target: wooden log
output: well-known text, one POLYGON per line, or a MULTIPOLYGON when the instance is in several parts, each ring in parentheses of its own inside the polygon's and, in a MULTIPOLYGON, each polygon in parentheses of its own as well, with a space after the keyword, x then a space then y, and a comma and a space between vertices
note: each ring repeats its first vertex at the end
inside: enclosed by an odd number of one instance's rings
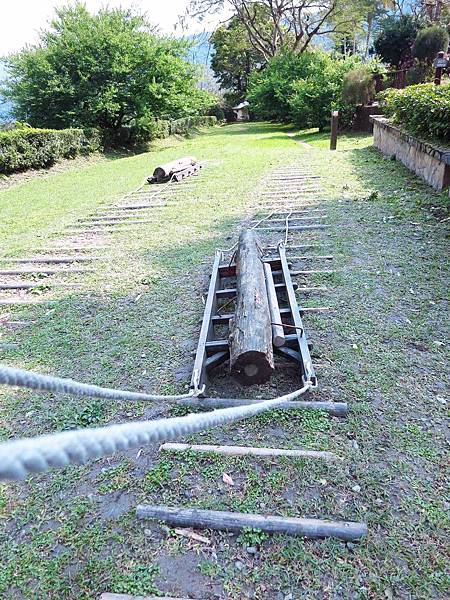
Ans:
POLYGON ((236 260, 236 307, 234 316, 230 324, 230 369, 241 384, 248 385, 267 382, 274 370, 274 362, 272 342, 272 333, 269 306, 266 287, 261 248, 254 230, 245 230, 240 234, 236 260))
POLYGON ((192 451, 202 453, 211 453, 229 456, 252 456, 273 457, 284 456, 294 458, 309 458, 329 460, 335 460, 338 458, 333 452, 296 449, 287 449, 234 446, 203 445, 176 443, 165 443, 160 446, 160 451, 179 452, 192 451))
MULTIPOLYGON (((286 401, 279 405, 276 409, 291 410, 318 410, 326 412, 332 416, 343 417, 347 416, 348 412, 348 408, 347 403, 341 402, 319 401, 286 401)), ((260 402, 259 400, 247 399, 223 398, 194 398, 190 397, 177 401, 177 404, 197 408, 209 410, 219 408, 225 408, 245 405, 260 402)))
POLYGON ((185 170, 191 166, 196 165, 197 161, 196 157, 185 157, 166 163, 155 168, 153 174, 153 178, 158 184, 168 179, 177 172, 185 170))
POLYGON ((272 341, 274 346, 279 347, 283 346, 285 343, 285 338, 278 301, 270 264, 265 262, 263 266, 265 275, 268 300, 271 320, 272 334, 272 341))
POLYGON ((239 531, 246 527, 256 528, 269 533, 282 534, 312 538, 324 538, 331 537, 340 539, 344 541, 354 541, 359 540, 367 534, 367 527, 364 523, 303 518, 283 517, 271 515, 267 516, 256 514, 236 513, 225 511, 218 511, 147 505, 138 505, 136 509, 136 516, 140 519, 148 519, 161 520, 176 526, 213 529, 218 530, 239 531))

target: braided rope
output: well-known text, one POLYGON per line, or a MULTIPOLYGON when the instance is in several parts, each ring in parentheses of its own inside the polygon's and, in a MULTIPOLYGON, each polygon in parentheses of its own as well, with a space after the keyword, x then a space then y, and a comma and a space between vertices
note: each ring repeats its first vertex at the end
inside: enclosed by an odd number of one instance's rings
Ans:
POLYGON ((67 393, 82 396, 87 396, 106 399, 125 400, 168 401, 181 399, 199 395, 203 390, 193 390, 188 393, 179 395, 158 395, 127 391, 101 387, 96 385, 86 384, 70 379, 38 374, 31 371, 0 365, 0 384, 61 393, 67 393))
POLYGON ((171 440, 230 422, 247 418, 274 408, 286 401, 292 400, 308 391, 311 386, 308 382, 304 387, 289 394, 273 399, 252 404, 179 417, 150 421, 134 422, 97 428, 71 431, 12 441, 0 444, 0 480, 21 480, 31 473, 46 471, 52 467, 63 467, 69 464, 81 464, 93 458, 98 458, 113 454, 118 450, 125 450, 147 444, 171 440))

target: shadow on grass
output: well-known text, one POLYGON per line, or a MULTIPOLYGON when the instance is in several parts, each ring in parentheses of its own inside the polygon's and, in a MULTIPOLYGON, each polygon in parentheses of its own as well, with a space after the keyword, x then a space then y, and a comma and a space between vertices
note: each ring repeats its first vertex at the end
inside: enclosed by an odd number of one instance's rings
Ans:
POLYGON ((397 207, 398 211, 404 209, 408 211, 412 208, 431 209, 431 214, 439 220, 448 216, 449 211, 448 190, 442 191, 436 191, 425 182, 405 167, 402 163, 385 157, 374 146, 352 149, 347 152, 347 159, 351 165, 355 174, 364 184, 367 188, 374 192, 373 199, 381 198, 397 207))

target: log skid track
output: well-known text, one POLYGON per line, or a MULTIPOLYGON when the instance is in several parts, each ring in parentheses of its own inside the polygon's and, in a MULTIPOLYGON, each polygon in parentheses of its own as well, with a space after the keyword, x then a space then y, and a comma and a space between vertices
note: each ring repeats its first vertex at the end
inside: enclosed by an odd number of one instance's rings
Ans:
POLYGON ((114 235, 149 227, 153 218, 170 203, 176 201, 181 189, 185 192, 195 189, 195 176, 199 175, 201 168, 196 168, 189 177, 171 180, 159 185, 144 184, 115 203, 100 206, 90 214, 77 220, 52 242, 41 248, 33 255, 0 259, 0 306, 29 305, 51 303, 57 299, 55 290, 81 287, 83 274, 92 273, 108 259, 106 250, 114 243, 114 235))
MULTIPOLYGON (((304 302, 330 292, 329 287, 313 284, 316 277, 328 277, 334 273, 327 267, 334 257, 327 253, 314 253, 314 248, 323 243, 323 236, 331 237, 326 212, 322 205, 318 178, 295 166, 287 166, 269 174, 263 184, 264 193, 256 192, 256 205, 242 227, 238 242, 228 249, 217 251, 213 264, 191 381, 191 388, 204 387, 203 397, 180 402, 191 407, 211 409, 234 406, 251 402, 243 398, 209 398, 209 386, 214 384, 215 371, 227 369, 229 379, 233 372, 240 384, 263 383, 269 376, 268 371, 294 363, 297 370, 293 379, 314 389, 317 385, 317 378, 310 352, 312 346, 307 337, 307 327, 301 318, 309 313, 326 314, 330 307, 323 305, 306 306, 304 302), (261 303, 261 289, 267 286, 267 299, 261 303), (241 372, 235 368, 241 357, 245 358, 241 372), (268 337, 274 344, 267 350, 268 337), (243 373, 250 365, 253 373, 243 373), (261 367, 265 374, 258 380, 261 367), (273 351, 279 362, 273 363, 273 351)), ((285 519, 276 516, 212 511, 153 505, 139 505, 136 511, 138 519, 160 519, 170 525, 235 531, 255 527, 270 534, 276 532, 310 538, 333 537, 346 541, 357 541, 366 535, 367 528, 364 523, 303 518, 285 519)), ((326 461, 330 457, 325 453, 315 453, 307 448, 297 448, 290 453, 283 448, 257 448, 249 438, 247 446, 187 444, 163 446, 160 450, 197 453, 211 452, 234 456, 299 456, 326 461)), ((347 416, 347 406, 331 402, 314 402, 313 393, 310 400, 288 402, 280 409, 317 410, 330 415, 347 416)))

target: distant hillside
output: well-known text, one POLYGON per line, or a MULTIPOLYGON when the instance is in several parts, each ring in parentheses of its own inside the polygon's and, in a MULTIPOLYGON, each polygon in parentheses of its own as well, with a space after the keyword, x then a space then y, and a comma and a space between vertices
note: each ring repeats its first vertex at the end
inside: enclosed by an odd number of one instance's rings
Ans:
POLYGON ((204 32, 200 34, 189 36, 189 40, 193 42, 193 45, 190 49, 188 55, 188 60, 202 67, 204 72, 204 74, 199 83, 199 87, 202 89, 206 89, 212 92, 219 92, 220 86, 216 80, 210 65, 213 51, 213 45, 209 43, 209 37, 211 36, 211 32, 204 32))

